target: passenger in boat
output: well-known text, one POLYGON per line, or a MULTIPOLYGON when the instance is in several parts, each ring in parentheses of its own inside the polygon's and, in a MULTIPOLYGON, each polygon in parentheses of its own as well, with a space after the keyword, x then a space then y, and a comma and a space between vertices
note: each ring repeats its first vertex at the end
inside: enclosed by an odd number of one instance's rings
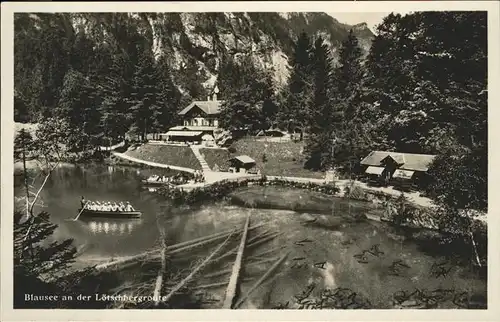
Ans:
POLYGON ((131 204, 127 201, 126 206, 126 211, 134 211, 134 209, 131 204))
POLYGON ((83 195, 81 198, 81 207, 82 209, 86 207, 86 205, 87 201, 85 199, 83 195))

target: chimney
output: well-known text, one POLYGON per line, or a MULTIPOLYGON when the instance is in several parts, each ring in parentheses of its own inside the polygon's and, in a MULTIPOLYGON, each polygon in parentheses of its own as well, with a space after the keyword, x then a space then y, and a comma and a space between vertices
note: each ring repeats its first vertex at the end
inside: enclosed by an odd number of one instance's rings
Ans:
POLYGON ((213 101, 217 101, 217 95, 219 92, 219 90, 217 86, 216 85, 213 91, 213 101))

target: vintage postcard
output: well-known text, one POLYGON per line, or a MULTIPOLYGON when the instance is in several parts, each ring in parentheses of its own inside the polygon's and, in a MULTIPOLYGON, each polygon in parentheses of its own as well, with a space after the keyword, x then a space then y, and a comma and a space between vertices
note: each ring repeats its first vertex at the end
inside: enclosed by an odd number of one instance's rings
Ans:
POLYGON ((310 2, 64 3, 2 3, 2 281, 2 321, 133 320, 493 320, 498 317, 498 233, 487 228, 498 227, 495 216, 496 128, 499 81, 499 2, 310 2))

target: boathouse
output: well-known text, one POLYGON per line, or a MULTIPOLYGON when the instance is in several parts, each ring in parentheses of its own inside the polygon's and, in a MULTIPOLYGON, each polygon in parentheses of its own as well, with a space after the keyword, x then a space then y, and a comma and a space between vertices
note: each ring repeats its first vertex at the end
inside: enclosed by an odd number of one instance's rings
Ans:
POLYGON ((364 172, 370 177, 386 184, 390 182, 408 182, 417 183, 425 179, 430 165, 436 156, 435 155, 421 154, 416 154, 382 151, 373 151, 359 163, 364 167, 364 172))

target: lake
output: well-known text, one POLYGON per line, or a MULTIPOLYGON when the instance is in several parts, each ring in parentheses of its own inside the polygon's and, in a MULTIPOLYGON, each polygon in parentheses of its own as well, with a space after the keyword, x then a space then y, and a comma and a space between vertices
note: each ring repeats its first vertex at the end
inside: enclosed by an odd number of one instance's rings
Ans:
MULTIPOLYGON (((242 226, 248 214, 252 225, 265 222, 265 226, 249 233, 249 239, 268 230, 283 233, 265 245, 247 252, 245 256, 253 256, 256 262, 244 270, 242 289, 243 294, 263 275, 276 259, 286 252, 290 253, 276 274, 250 296, 241 308, 274 308, 278 307, 301 308, 348 308, 371 307, 377 308, 420 307, 456 308, 475 302, 484 307, 486 301, 486 281, 469 265, 459 265, 452 260, 428 251, 423 246, 408 238, 408 233, 380 222, 348 220, 349 216, 339 216, 348 212, 366 212, 373 208, 370 204, 329 197, 339 213, 297 213, 292 211, 248 208, 222 203, 209 204, 191 209, 174 208, 140 185, 140 179, 155 171, 107 166, 73 166, 58 168, 50 177, 41 195, 43 205, 37 209, 51 213, 51 220, 60 225, 53 236, 58 239, 73 238, 82 262, 97 263, 115 257, 137 254, 159 245, 158 217, 165 227, 169 243, 175 243, 242 226), (144 213, 141 220, 70 220, 78 214, 79 203, 82 196, 89 200, 114 201, 127 201, 144 213)), ((216 273, 230 269, 234 258, 230 258, 222 264, 209 266, 200 276, 200 285, 215 284, 227 280, 228 276, 216 273)), ((263 194, 275 188, 250 187, 248 193, 243 189, 239 194, 263 194)), ((223 298, 225 286, 210 288, 212 296, 219 299, 223 298)), ((22 194, 21 178, 16 177, 15 194, 22 194)), ((295 192, 301 198, 312 198, 308 192, 295 192)), ((203 256, 208 256, 215 247, 204 250, 203 256)))

